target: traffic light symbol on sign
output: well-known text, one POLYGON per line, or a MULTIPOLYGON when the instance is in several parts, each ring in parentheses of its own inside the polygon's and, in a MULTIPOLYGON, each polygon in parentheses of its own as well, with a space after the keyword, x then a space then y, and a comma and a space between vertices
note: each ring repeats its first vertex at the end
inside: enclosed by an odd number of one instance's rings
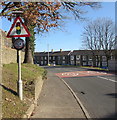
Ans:
POLYGON ((8 39, 10 37, 30 37, 30 34, 27 28, 24 24, 21 18, 19 17, 17 17, 14 21, 7 35, 8 39))
POLYGON ((17 22, 16 25, 16 33, 19 34, 21 33, 21 29, 20 22, 17 22))

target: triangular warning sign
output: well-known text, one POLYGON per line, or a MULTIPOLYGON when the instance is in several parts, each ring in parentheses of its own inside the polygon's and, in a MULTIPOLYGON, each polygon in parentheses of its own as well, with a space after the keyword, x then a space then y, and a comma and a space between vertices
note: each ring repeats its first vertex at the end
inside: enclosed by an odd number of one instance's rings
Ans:
POLYGON ((10 29, 7 35, 7 37, 30 37, 30 34, 27 28, 22 21, 20 17, 17 17, 14 21, 11 28, 10 29))

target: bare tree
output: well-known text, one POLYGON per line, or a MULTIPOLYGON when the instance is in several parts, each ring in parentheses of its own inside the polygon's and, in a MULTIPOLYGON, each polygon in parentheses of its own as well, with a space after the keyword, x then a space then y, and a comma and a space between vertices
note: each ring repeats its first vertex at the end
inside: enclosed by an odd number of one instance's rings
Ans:
POLYGON ((114 22, 109 18, 99 18, 89 23, 84 27, 84 31, 82 35, 83 39, 83 45, 85 45, 86 49, 90 49, 92 52, 94 57, 95 55, 98 59, 98 64, 100 59, 101 60, 102 59, 98 57, 100 52, 100 50, 104 50, 103 51, 105 54, 107 62, 107 67, 108 65, 108 60, 110 59, 113 49, 114 51, 115 43, 115 35, 114 22), (97 53, 97 57, 96 55, 97 53))

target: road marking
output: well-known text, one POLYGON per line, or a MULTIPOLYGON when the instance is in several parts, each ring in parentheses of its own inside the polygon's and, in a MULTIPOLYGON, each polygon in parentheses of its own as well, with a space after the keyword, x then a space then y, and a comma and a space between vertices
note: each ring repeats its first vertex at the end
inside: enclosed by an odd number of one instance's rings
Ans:
POLYGON ((98 76, 96 77, 100 78, 113 82, 117 82, 117 81, 110 79, 104 77, 98 76))
POLYGON ((78 76, 80 74, 76 73, 62 73, 62 76, 78 76))
POLYGON ((59 77, 61 81, 62 79, 63 82, 68 88, 76 100, 84 114, 87 120, 90 120, 88 119, 92 120, 92 119, 88 112, 84 106, 81 101, 73 90, 68 84, 65 80, 59 77))
POLYGON ((75 77, 82 77, 85 76, 83 77, 88 76, 93 76, 106 75, 113 75, 105 72, 101 72, 89 71, 75 71, 73 72, 68 72, 60 73, 56 73, 56 75, 62 78, 75 77))

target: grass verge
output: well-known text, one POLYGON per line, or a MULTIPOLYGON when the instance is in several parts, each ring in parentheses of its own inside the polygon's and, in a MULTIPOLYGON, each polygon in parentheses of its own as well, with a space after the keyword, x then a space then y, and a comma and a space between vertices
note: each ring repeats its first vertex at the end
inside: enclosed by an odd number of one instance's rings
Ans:
POLYGON ((84 68, 97 70, 104 71, 109 71, 109 70, 105 68, 104 70, 104 68, 96 67, 83 66, 81 67, 84 68))
POLYGON ((3 90, 2 91, 3 94, 2 95, 3 102, 2 107, 3 118, 20 118, 24 115, 28 108, 31 104, 31 103, 34 99, 34 92, 35 88, 34 85, 35 81, 38 76, 42 76, 43 78, 43 80, 46 76, 46 70, 36 65, 28 64, 22 64, 22 72, 23 90, 23 101, 20 101, 20 100, 17 94, 17 90, 18 72, 18 65, 16 64, 5 64, 7 65, 3 65, 3 84, 1 85, 3 90))
POLYGON ((56 65, 56 66, 69 67, 82 68, 90 69, 103 71, 110 71, 108 69, 104 68, 97 67, 87 66, 81 66, 69 65, 56 65))

